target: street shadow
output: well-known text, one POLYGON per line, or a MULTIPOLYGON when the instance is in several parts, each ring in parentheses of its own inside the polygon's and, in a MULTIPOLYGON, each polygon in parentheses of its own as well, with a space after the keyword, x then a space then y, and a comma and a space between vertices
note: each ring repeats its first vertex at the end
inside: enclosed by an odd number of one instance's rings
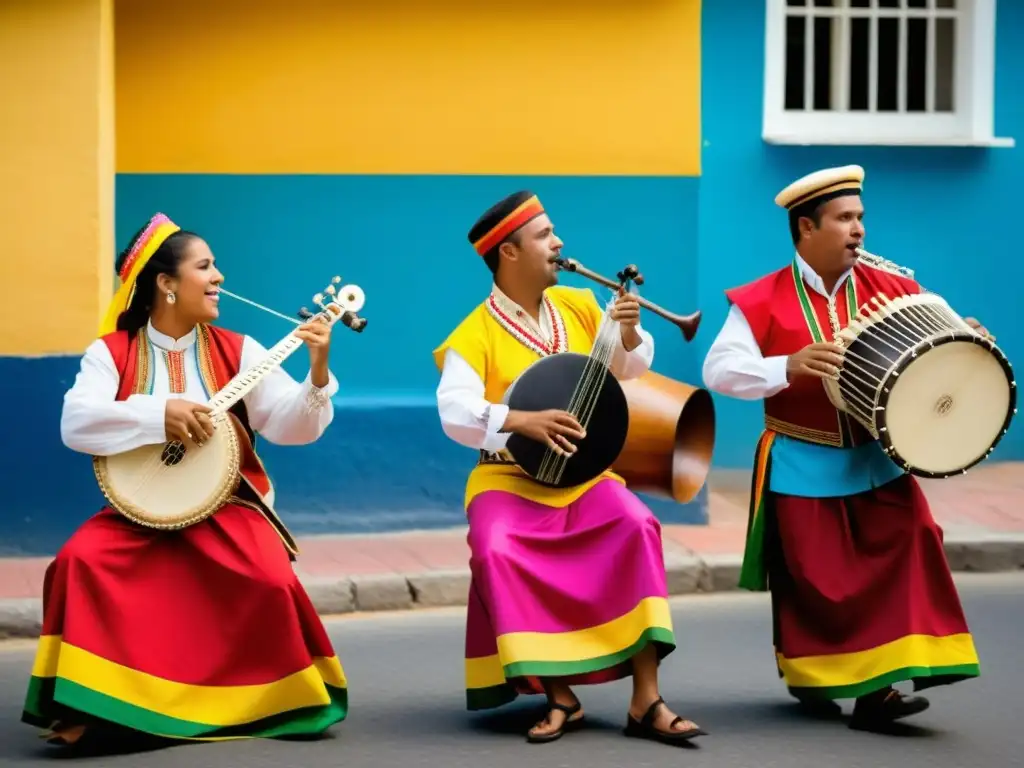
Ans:
MULTIPOLYGON (((941 731, 907 722, 898 721, 870 730, 858 728, 850 729, 854 732, 887 737, 906 738, 941 738, 945 734, 941 731)), ((849 724, 849 718, 844 718, 845 723, 849 724)))
MULTIPOLYGON (((57 761, 66 760, 102 759, 107 758, 148 754, 173 749, 202 746, 205 742, 168 739, 142 734, 133 733, 127 734, 119 733, 115 736, 108 734, 103 737, 86 739, 72 746, 49 745, 40 740, 38 748, 23 750, 22 757, 57 761)), ((273 740, 287 742, 307 742, 330 741, 336 738, 335 734, 328 732, 323 734, 284 736, 274 737, 273 740)))
POLYGON ((139 734, 119 734, 113 737, 85 737, 79 742, 70 746, 50 745, 39 739, 38 748, 25 750, 24 756, 35 759, 59 761, 65 760, 102 759, 114 757, 152 753, 168 749, 194 745, 194 743, 163 739, 139 734))
POLYGON ((903 738, 943 738, 946 732, 905 721, 899 721, 874 731, 865 731, 849 728, 851 704, 840 713, 835 715, 809 711, 794 701, 761 700, 719 700, 695 701, 676 708, 681 714, 697 722, 712 735, 720 731, 731 735, 752 734, 776 732, 782 729, 802 730, 832 727, 855 733, 903 738))

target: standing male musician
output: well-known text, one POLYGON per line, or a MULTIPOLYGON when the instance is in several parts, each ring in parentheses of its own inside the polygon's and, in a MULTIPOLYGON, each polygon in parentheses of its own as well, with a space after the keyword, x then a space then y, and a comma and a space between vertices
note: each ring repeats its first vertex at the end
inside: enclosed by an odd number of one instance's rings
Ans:
POLYGON ((892 688, 895 683, 912 680, 916 690, 978 676, 979 662, 944 553, 941 531, 917 482, 891 461, 863 427, 831 404, 823 384, 842 362, 842 349, 830 342, 856 309, 879 292, 892 296, 922 292, 915 281, 859 261, 855 251, 864 239, 861 166, 820 170, 794 182, 777 196, 776 204, 787 209, 796 256, 788 265, 744 286, 726 291, 730 312, 704 363, 705 385, 719 393, 745 400, 764 400, 765 429, 755 451, 753 494, 740 587, 772 594, 775 648, 779 673, 793 695, 814 714, 839 716, 838 698, 856 698, 850 727, 881 731, 894 720, 926 710, 929 701, 920 696, 904 696, 892 688))
MULTIPOLYGON (((501 401, 512 380, 539 357, 566 351, 589 354, 603 315, 591 291, 558 286, 555 260, 563 245, 536 195, 525 191, 506 197, 481 216, 467 237, 495 277, 490 296, 467 316, 433 354, 442 377, 436 394, 444 432, 455 441, 480 451, 480 461, 469 476, 465 497, 468 520, 472 578, 467 619, 466 654, 467 705, 470 710, 493 708, 512 701, 519 693, 547 693, 548 715, 526 735, 531 743, 551 742, 582 721, 582 706, 569 686, 605 682, 633 674, 633 689, 625 734, 673 744, 704 733, 695 723, 676 716, 659 696, 658 662, 675 648, 668 602, 660 523, 611 471, 580 486, 559 489, 540 485, 502 452, 511 432, 545 443, 563 455, 574 452, 573 440, 585 437, 579 424, 567 411, 513 412, 501 401)), ((619 380, 643 375, 653 359, 653 339, 639 325, 639 306, 634 296, 621 292, 609 316, 621 325, 621 341, 610 367, 619 380)))

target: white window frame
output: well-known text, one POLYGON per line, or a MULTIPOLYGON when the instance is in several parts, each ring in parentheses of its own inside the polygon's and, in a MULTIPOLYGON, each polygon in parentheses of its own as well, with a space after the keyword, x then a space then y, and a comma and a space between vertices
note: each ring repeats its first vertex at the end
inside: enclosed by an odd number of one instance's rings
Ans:
MULTIPOLYGON (((786 26, 787 0, 766 0, 764 89, 762 139, 771 144, 804 145, 879 145, 1013 147, 1015 139, 995 137, 993 122, 995 76, 996 0, 957 0, 962 13, 957 23, 954 70, 954 113, 914 113, 823 110, 785 110, 786 26)), ((841 9, 837 15, 849 19, 841 9)), ((806 99, 809 103, 813 96, 808 92, 806 99)), ((807 0, 807 7, 813 6, 813 0, 807 0)), ((877 0, 872 0, 872 8, 877 7, 877 0)))

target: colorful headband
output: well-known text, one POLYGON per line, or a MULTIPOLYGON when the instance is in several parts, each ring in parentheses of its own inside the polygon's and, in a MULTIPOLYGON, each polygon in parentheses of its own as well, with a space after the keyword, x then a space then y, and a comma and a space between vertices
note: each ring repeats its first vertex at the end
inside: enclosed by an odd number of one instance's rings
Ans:
POLYGON ((153 216, 143 231, 135 241, 125 258, 118 275, 122 283, 109 304, 99 330, 100 337, 116 331, 118 318, 129 307, 135 292, 136 280, 152 256, 171 235, 181 229, 165 215, 161 213, 153 216))
POLYGON ((537 196, 533 195, 525 200, 472 244, 478 255, 483 256, 514 232, 534 218, 545 212, 537 196))

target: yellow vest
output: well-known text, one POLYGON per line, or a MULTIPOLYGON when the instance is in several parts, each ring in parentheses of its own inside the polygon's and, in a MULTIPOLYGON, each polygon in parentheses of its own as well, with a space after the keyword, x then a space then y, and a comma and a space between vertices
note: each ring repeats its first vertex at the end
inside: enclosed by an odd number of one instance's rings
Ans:
MULTIPOLYGON (((511 383, 530 365, 542 356, 515 338, 490 315, 485 302, 481 304, 461 322, 442 344, 433 351, 435 364, 441 371, 446 351, 451 348, 472 367, 484 382, 486 401, 499 404, 511 383)), ((561 489, 548 487, 536 482, 516 465, 480 464, 473 469, 467 481, 464 503, 467 507, 475 496, 488 490, 500 490, 553 507, 563 507, 573 502, 597 482, 609 478, 625 484, 622 478, 610 471, 584 484, 561 489)), ((545 292, 564 322, 566 331, 568 351, 589 355, 603 314, 592 291, 556 285, 545 292)))

